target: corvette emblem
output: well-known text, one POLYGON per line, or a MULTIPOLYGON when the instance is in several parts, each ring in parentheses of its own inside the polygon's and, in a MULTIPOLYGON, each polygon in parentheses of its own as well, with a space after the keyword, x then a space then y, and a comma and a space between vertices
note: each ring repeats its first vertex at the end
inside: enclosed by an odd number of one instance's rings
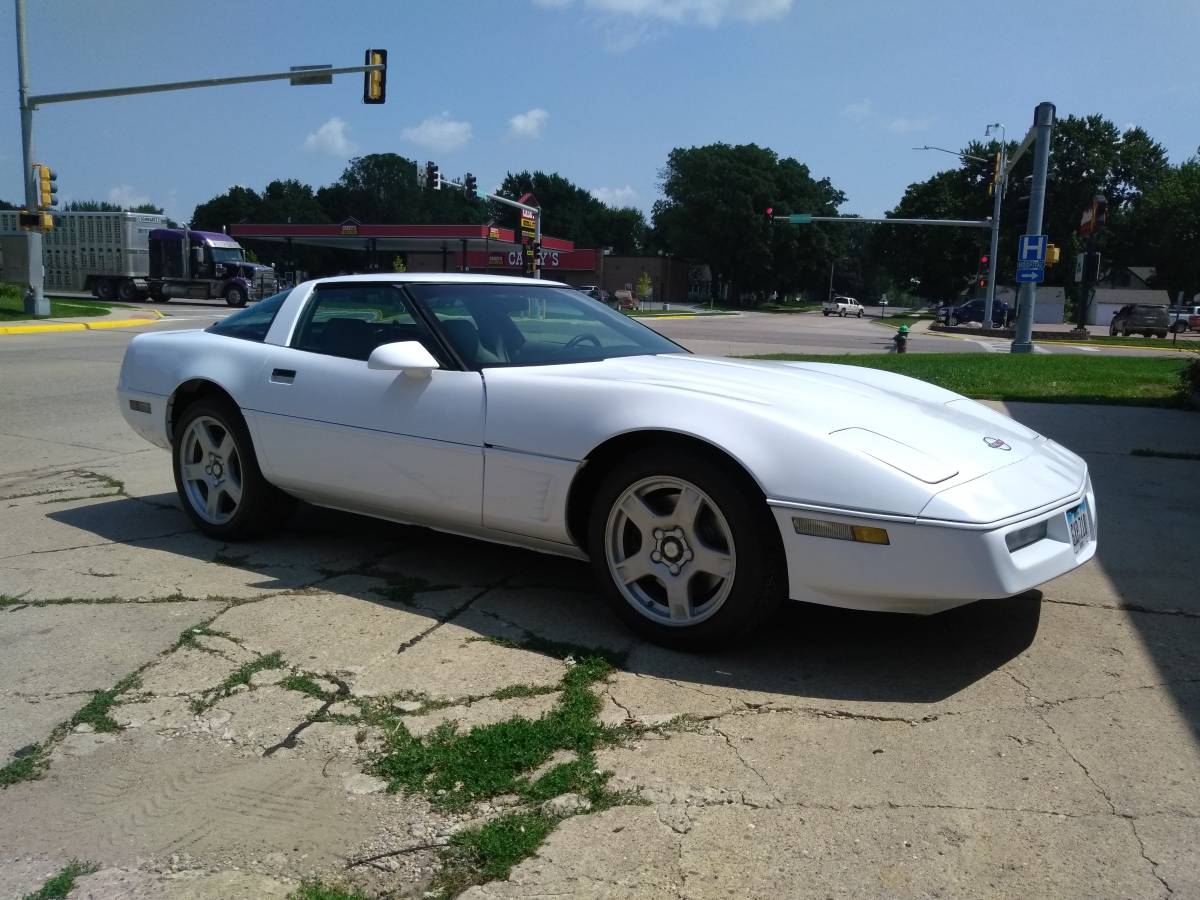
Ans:
POLYGON ((1008 451, 1012 449, 1010 445, 1002 439, 991 437, 984 437, 983 440, 987 446, 993 449, 1008 451))

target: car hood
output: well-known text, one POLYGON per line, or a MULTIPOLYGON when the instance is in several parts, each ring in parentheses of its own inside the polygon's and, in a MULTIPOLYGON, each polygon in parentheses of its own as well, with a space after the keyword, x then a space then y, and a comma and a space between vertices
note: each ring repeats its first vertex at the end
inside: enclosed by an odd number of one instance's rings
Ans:
POLYGON ((956 476, 970 478, 1019 461, 1034 451, 1042 440, 1038 434, 1006 416, 952 392, 918 380, 875 369, 837 364, 757 361, 678 354, 619 358, 570 367, 569 376, 652 386, 668 391, 705 395, 762 407, 764 414, 786 417, 795 429, 828 437, 832 442, 892 464, 931 484, 956 476))
POLYGON ((823 363, 758 361, 679 354, 617 358, 573 365, 484 370, 488 394, 488 442, 494 445, 580 459, 591 449, 572 436, 660 428, 695 435, 727 450, 754 472, 769 497, 917 516, 937 494, 1004 468, 1025 464, 1045 475, 1034 497, 1018 496, 961 515, 946 509, 936 517, 977 521, 998 519, 1080 489, 1087 467, 1074 455, 1007 416, 950 391, 902 375, 864 367, 823 363), (540 426, 517 428, 523 397, 564 430, 552 435, 540 426), (768 455, 784 462, 755 468, 768 455))

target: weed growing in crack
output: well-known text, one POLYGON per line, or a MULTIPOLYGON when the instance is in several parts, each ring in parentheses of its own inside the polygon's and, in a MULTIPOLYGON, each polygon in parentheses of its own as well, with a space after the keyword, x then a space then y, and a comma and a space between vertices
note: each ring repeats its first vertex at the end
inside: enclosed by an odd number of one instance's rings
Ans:
POLYGON ((191 702, 192 711, 197 714, 203 713, 210 708, 218 701, 231 695, 235 688, 242 685, 249 686, 251 677, 258 671, 283 668, 285 665, 280 652, 276 651, 244 663, 226 678, 220 685, 191 702))
POLYGON ((60 900, 67 897, 73 889, 76 878, 97 871, 97 864, 90 862, 82 862, 78 860, 71 860, 65 867, 45 882, 36 892, 25 894, 23 900, 60 900))
POLYGON ((311 880, 304 880, 298 890, 288 895, 288 900, 369 900, 366 896, 360 892, 327 885, 319 881, 311 880))
POLYGON ((21 782, 39 779, 48 762, 45 748, 40 744, 34 744, 25 748, 17 758, 0 768, 0 788, 5 788, 21 782))
POLYGON ((600 700, 592 687, 612 673, 617 655, 580 646, 557 643, 531 636, 528 642, 497 641, 505 645, 551 654, 572 664, 557 687, 513 686, 490 695, 499 699, 559 692, 559 700, 549 714, 536 720, 517 717, 460 733, 452 722, 444 724, 422 739, 412 736, 388 703, 363 704, 364 720, 385 730, 386 744, 372 770, 389 781, 389 789, 426 794, 435 806, 455 812, 503 794, 516 794, 525 807, 458 833, 440 853, 442 868, 432 886, 437 896, 450 897, 475 884, 506 877, 514 864, 532 854, 558 822, 576 812, 557 815, 542 808, 544 802, 568 792, 583 796, 593 811, 639 802, 636 797, 608 789, 609 774, 598 769, 595 750, 633 735, 633 731, 607 728, 599 722, 600 700), (527 774, 544 764, 556 751, 573 751, 575 759, 555 766, 533 781, 527 774))
POLYGON ((286 689, 296 691, 324 701, 331 701, 339 695, 339 691, 328 691, 322 688, 310 674, 302 672, 288 675, 280 682, 280 686, 286 689))
POLYGON ((109 714, 113 706, 115 706, 121 694, 141 686, 139 675, 135 673, 125 678, 112 688, 96 692, 88 703, 71 718, 69 725, 73 727, 83 724, 89 725, 97 732, 115 732, 120 730, 120 726, 109 714))
POLYGON ((452 897, 472 886, 483 882, 506 878, 514 865, 533 853, 558 823, 558 819, 539 812, 509 814, 496 819, 478 828, 465 830, 453 836, 447 848, 442 851, 443 868, 433 883, 438 897, 452 897))
POLYGON ((454 586, 448 585, 434 584, 422 578, 413 576, 397 576, 389 579, 389 583, 384 587, 373 589, 373 592, 387 600, 412 607, 417 605, 415 597, 417 593, 447 589, 454 586))

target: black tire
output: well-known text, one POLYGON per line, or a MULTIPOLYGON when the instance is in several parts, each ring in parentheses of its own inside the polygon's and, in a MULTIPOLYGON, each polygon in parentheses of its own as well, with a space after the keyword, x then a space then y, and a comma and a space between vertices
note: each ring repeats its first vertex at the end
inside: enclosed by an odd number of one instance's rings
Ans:
POLYGON ((117 289, 117 298, 123 302, 132 302, 141 299, 141 295, 133 281, 129 279, 125 279, 119 282, 117 289))
POLYGON ((595 576, 600 583, 602 596, 615 613, 633 630, 655 643, 686 650, 700 650, 731 644, 764 622, 786 597, 786 569, 782 543, 777 526, 758 487, 743 472, 731 477, 729 462, 719 462, 704 452, 658 447, 638 451, 619 464, 600 481, 589 516, 587 546, 595 576), (732 552, 735 562, 731 585, 724 600, 709 617, 688 626, 666 625, 638 611, 617 586, 608 558, 608 523, 615 504, 628 489, 650 478, 683 479, 703 492, 724 518, 732 538, 732 552))
POLYGON ((857 318, 862 318, 863 316, 863 311, 860 309, 857 314, 857 318))
MULTIPOLYGON (((174 428, 172 452, 172 465, 176 487, 183 509, 199 530, 213 538, 225 541, 237 541, 259 536, 278 527, 294 507, 295 500, 267 482, 260 470, 249 433, 241 414, 233 405, 223 398, 202 397, 184 408, 174 428), (228 521, 218 523, 206 520, 194 506, 192 497, 185 485, 182 470, 185 441, 194 422, 202 417, 212 420, 218 427, 213 430, 218 434, 223 431, 232 437, 237 459, 236 466, 231 457, 223 459, 222 472, 229 465, 231 475, 240 475, 241 495, 228 521)), ((195 462, 205 462, 203 455, 195 462)))
POLYGON ((830 314, 828 310, 823 310, 823 315, 824 317, 828 317, 830 314))
POLYGON ((94 291, 96 297, 104 301, 110 301, 114 299, 116 294, 115 288, 113 282, 108 279, 101 279, 95 282, 94 291))
POLYGON ((225 301, 228 306, 238 308, 245 307, 247 302, 247 296, 245 290, 239 285, 234 284, 227 287, 223 295, 225 301))
POLYGON ((1122 329, 1122 336, 1124 337, 1128 337, 1132 336, 1132 334, 1129 330, 1125 329, 1122 329))

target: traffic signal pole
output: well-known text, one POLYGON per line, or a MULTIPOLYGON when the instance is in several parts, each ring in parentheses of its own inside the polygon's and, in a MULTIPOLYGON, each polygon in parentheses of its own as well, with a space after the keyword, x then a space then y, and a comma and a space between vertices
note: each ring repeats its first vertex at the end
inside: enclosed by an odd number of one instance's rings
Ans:
MULTIPOLYGON (((28 85, 28 68, 25 27, 25 0, 15 0, 16 34, 22 145, 23 175, 26 211, 33 213, 41 208, 33 172, 33 113, 40 105, 171 91, 288 79, 293 86, 331 83, 333 75, 365 73, 364 102, 382 103, 387 66, 385 50, 367 50, 368 59, 380 59, 378 63, 336 68, 327 65, 298 67, 285 72, 216 78, 40 95, 30 95, 28 85)), ((24 299, 24 312, 30 315, 49 316, 50 302, 44 297, 44 271, 41 230, 26 231, 29 280, 24 299)))
POLYGON ((1006 176, 1005 171, 1007 151, 1007 142, 1001 138, 1001 156, 997 179, 993 186, 994 202, 991 226, 988 279, 983 320, 987 329, 993 327, 993 312, 998 262, 997 258, 1002 201, 1006 184, 1006 176))
MULTIPOLYGON (((1044 102, 1035 107, 1034 124, 1030 131, 1034 146, 1033 172, 1026 231, 1027 235, 1041 235, 1052 130, 1055 117, 1054 103, 1044 102)), ((1036 282, 1021 283, 1018 298, 1018 315, 1014 338, 1009 349, 1013 353, 1029 353, 1033 351, 1032 330, 1036 300, 1036 282)), ((1028 145, 1030 139, 1028 135, 1022 147, 1028 145)))
MULTIPOLYGON (((25 190, 25 209, 32 212, 38 208, 37 186, 34 181, 33 170, 32 117, 34 107, 29 103, 25 26, 25 0, 15 0, 19 101, 21 124, 23 179, 25 190)), ((23 299, 24 312, 31 316, 50 316, 50 303, 44 295, 44 274, 42 244, 42 234, 38 231, 29 231, 26 236, 28 282, 23 299)))

